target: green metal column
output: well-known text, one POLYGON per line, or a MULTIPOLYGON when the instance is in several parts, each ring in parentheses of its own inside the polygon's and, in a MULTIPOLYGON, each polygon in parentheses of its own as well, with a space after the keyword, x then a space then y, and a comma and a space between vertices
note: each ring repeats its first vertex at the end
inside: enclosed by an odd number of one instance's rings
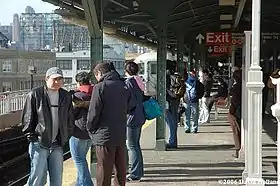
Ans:
POLYGON ((194 51, 192 47, 190 50, 190 62, 188 63, 190 63, 189 67, 189 71, 193 70, 195 67, 194 62, 194 58, 193 53, 194 51))
MULTIPOLYGON (((85 16, 90 34, 91 39, 90 40, 90 50, 91 70, 92 70, 97 63, 98 61, 103 60, 103 7, 102 0, 82 0, 83 6, 84 8, 85 16)), ((90 158, 90 167, 91 177, 95 177, 96 169, 96 161, 97 163, 95 149, 92 145, 91 149, 90 158)), ((93 79, 92 79, 95 84, 96 80, 94 77, 93 79)))
MULTIPOLYGON (((157 47, 157 99, 161 107, 165 110, 166 106, 166 63, 167 45, 166 47, 167 41, 167 22, 165 18, 167 16, 161 15, 163 16, 158 16, 159 28, 158 26, 157 35, 157 40, 158 38, 157 47)), ((166 150, 165 143, 165 112, 164 114, 156 119, 156 149, 159 150, 166 150)), ((165 12, 162 13, 165 14, 165 12)))
POLYGON ((97 38, 91 37, 90 44, 90 53, 91 65, 91 69, 95 68, 94 67, 97 63, 99 61, 103 60, 103 35, 102 33, 101 37, 97 38))
MULTIPOLYGON (((184 36, 183 32, 179 32, 177 38, 177 61, 178 67, 178 71, 182 76, 184 73, 184 63, 183 58, 184 42, 184 36)), ((182 30, 184 29, 179 29, 182 30)))
POLYGON ((188 74, 189 73, 191 69, 191 51, 192 53, 191 48, 188 52, 188 57, 187 70, 188 74))

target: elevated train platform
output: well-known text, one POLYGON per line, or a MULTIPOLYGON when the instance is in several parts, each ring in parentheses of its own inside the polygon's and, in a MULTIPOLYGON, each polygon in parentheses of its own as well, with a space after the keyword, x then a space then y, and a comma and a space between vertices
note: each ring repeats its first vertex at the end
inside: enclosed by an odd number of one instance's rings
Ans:
MULTIPOLYGON (((127 183, 128 186, 195 186, 203 186, 234 185, 242 182, 241 176, 244 169, 244 157, 241 156, 239 160, 232 157, 233 151, 233 139, 232 132, 226 117, 227 110, 223 110, 219 116, 218 120, 213 120, 208 124, 200 125, 198 134, 186 134, 183 127, 178 127, 179 148, 174 150, 160 151, 155 151, 155 129, 156 131, 155 121, 145 124, 142 131, 141 144, 143 151, 145 171, 143 179, 139 182, 127 183)), ((277 179, 275 165, 276 167, 276 151, 275 138, 270 136, 271 133, 277 125, 268 119, 263 121, 265 126, 262 132, 263 142, 263 178, 271 183, 275 182, 277 179)), ((76 175, 76 168, 71 158, 64 162, 63 182, 63 186, 74 186, 76 175)))

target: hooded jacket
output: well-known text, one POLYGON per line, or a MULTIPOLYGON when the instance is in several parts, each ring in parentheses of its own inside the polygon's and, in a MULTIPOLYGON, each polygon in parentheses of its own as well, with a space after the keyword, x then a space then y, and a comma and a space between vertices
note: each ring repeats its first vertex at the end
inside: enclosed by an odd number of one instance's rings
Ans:
POLYGON ((144 85, 143 81, 141 80, 139 76, 131 76, 127 78, 126 78, 125 82, 128 88, 128 89, 133 96, 135 96, 136 100, 136 107, 128 113, 127 118, 127 126, 133 128, 137 128, 142 127, 146 120, 145 118, 144 109, 143 105, 144 85))
POLYGON ((87 120, 87 129, 90 133, 90 137, 94 145, 107 146, 120 146, 125 145, 126 136, 126 132, 127 114, 131 112, 136 106, 136 98, 130 92, 126 86, 124 81, 120 79, 120 77, 114 70, 103 75, 99 81, 94 87, 90 103, 87 120))
POLYGON ((78 90, 74 93, 72 101, 73 105, 73 113, 75 121, 74 131, 73 132, 73 136, 80 139, 90 139, 88 133, 86 129, 87 115, 91 97, 93 89, 93 86, 91 85, 81 85, 78 90))

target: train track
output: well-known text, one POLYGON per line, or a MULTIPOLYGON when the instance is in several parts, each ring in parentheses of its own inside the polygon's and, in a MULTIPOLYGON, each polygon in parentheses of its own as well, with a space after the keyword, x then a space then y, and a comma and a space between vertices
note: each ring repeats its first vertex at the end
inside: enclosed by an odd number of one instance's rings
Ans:
MULTIPOLYGON (((18 136, 8 139, 4 139, 0 140, 0 150, 1 148, 0 155, 0 185, 7 186, 20 186, 25 184, 29 176, 30 165, 28 151, 28 144, 29 144, 25 136, 21 135, 22 136, 18 136)), ((68 144, 67 144, 64 149, 64 160, 69 159, 71 156, 68 144)))
MULTIPOLYGON (((28 171, 23 174, 18 178, 14 180, 9 182, 7 185, 8 186, 16 186, 23 185, 27 182, 29 175, 28 170, 26 170, 28 171)), ((68 151, 63 154, 64 160, 64 161, 70 158, 71 156, 70 151, 68 151)))

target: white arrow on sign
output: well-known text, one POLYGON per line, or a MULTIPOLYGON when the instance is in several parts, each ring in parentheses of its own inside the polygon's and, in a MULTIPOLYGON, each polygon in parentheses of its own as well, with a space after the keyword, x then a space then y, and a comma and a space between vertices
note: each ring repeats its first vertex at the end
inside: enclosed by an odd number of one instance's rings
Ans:
POLYGON ((208 52, 210 53, 214 52, 213 51, 212 47, 210 46, 209 45, 208 52))
POLYGON ((198 43, 201 44, 202 44, 202 40, 206 39, 205 38, 202 34, 198 34, 196 37, 196 40, 198 40, 198 43))

